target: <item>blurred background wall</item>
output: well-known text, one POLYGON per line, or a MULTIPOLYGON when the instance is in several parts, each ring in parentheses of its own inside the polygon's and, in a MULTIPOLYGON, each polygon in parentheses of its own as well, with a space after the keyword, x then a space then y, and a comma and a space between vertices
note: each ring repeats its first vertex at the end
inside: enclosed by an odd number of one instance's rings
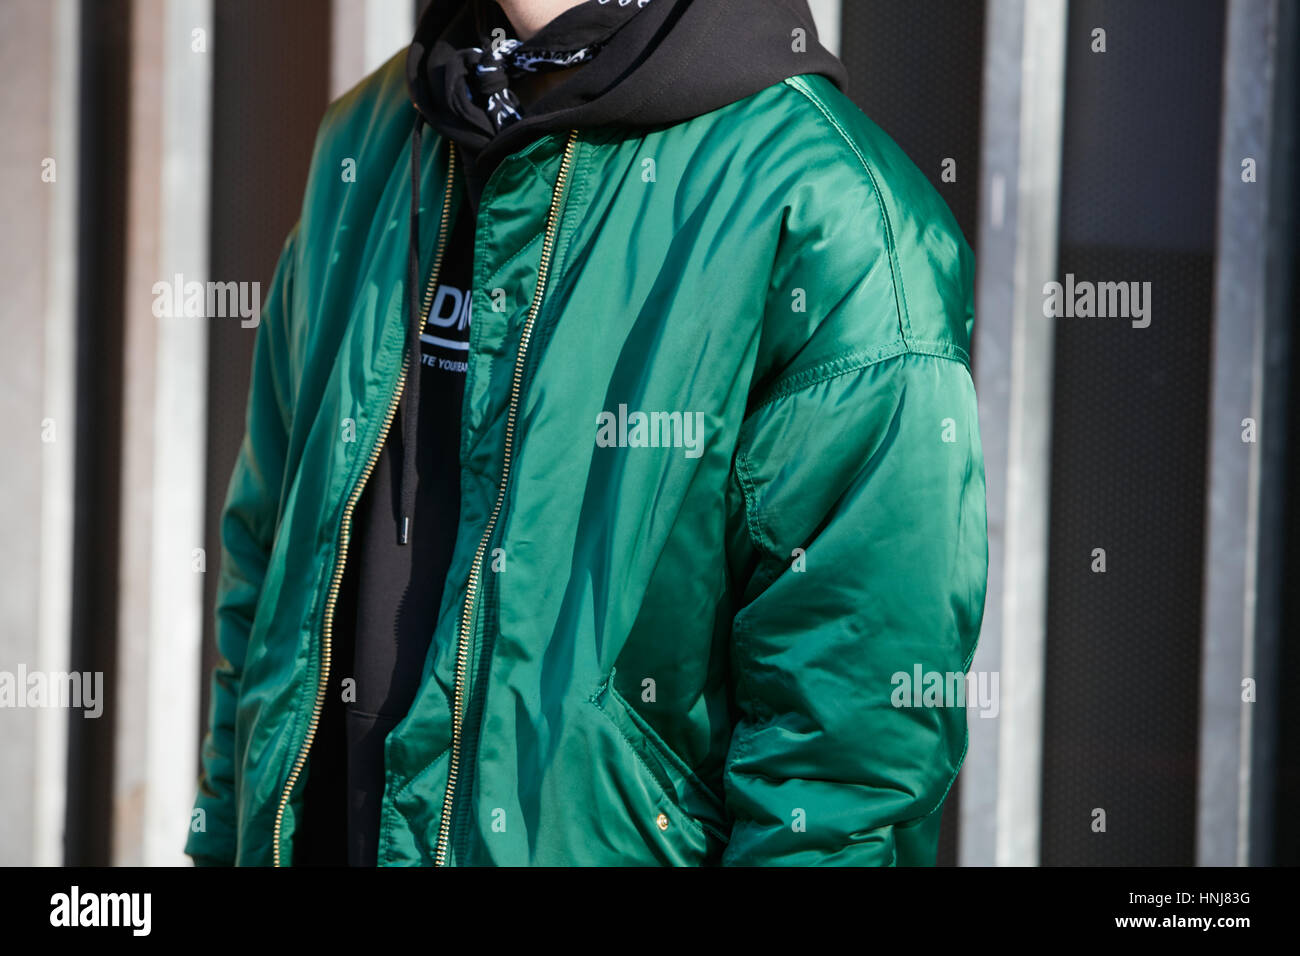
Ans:
MULTIPOLYGON (((905 149, 950 204, 978 259, 975 365, 989 491, 990 589, 975 674, 997 678, 996 708, 971 706, 968 758, 945 809, 941 864, 1259 864, 1300 862, 1295 806, 1300 804, 1300 704, 1286 694, 1282 675, 1298 671, 1297 509, 1287 493, 1300 475, 1294 325, 1299 305, 1295 165, 1300 9, 1290 0, 811 0, 823 41, 845 60, 854 100, 905 149), (1044 315, 1044 285, 1072 282, 1151 282, 1150 322, 1044 315)), ((190 814, 211 667, 218 514, 241 433, 254 330, 232 319, 154 316, 152 285, 174 279, 269 283, 281 242, 296 219, 315 130, 326 105, 407 43, 421 2, 405 0, 0 0, 0 288, 0 408, 16 438, 0 474, 0 672, 102 673, 103 715, 87 720, 79 709, 0 708, 0 863, 177 864, 190 814)))

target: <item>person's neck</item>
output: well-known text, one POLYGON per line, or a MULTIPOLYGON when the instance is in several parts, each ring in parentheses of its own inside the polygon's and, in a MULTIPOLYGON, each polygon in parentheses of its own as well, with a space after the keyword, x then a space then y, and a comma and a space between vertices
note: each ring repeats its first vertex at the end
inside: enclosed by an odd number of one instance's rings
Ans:
POLYGON ((582 3, 585 0, 496 0, 516 31, 520 40, 526 42, 544 26, 565 11, 582 3))

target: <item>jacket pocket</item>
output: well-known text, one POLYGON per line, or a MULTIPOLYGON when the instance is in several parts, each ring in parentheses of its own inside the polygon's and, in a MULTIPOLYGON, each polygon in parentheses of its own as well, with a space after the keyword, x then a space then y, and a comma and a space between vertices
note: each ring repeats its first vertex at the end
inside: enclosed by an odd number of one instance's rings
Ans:
POLYGON ((432 866, 434 862, 447 786, 451 749, 449 744, 430 762, 408 779, 399 780, 390 768, 387 774, 385 790, 381 798, 380 826, 378 848, 379 866, 400 865, 432 866))
POLYGON ((728 840, 725 808, 722 802, 619 693, 613 684, 614 670, 590 698, 591 702, 617 730, 638 762, 653 779, 665 806, 665 815, 675 819, 657 821, 661 831, 672 825, 684 826, 706 842, 709 856, 719 855, 728 840))

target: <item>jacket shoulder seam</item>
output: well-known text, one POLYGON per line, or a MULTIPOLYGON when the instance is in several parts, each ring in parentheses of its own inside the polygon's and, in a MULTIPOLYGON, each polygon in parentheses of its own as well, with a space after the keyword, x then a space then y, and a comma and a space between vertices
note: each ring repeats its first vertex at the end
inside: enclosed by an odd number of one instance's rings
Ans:
POLYGON ((857 158, 871 185, 885 231, 885 237, 900 333, 905 342, 910 342, 911 334, 905 291, 901 278, 901 270, 899 265, 892 221, 885 206, 883 195, 876 173, 857 144, 826 104, 811 88, 802 75, 786 78, 785 83, 809 101, 857 158))
POLYGON ((763 399, 751 408, 750 414, 804 389, 836 377, 858 371, 902 355, 930 356, 955 361, 970 370, 970 356, 961 346, 947 342, 903 342, 854 351, 825 361, 774 383, 763 399))

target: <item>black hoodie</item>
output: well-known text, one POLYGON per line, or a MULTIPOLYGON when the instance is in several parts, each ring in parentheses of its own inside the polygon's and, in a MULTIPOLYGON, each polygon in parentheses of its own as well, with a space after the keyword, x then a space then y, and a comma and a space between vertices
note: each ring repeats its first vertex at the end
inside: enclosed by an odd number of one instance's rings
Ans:
POLYGON ((463 334, 462 350, 468 347, 468 287, 472 269, 473 230, 482 187, 500 160, 548 132, 613 126, 641 129, 676 124, 734 102, 794 75, 820 72, 844 89, 847 77, 839 61, 819 45, 807 0, 587 0, 546 24, 525 46, 560 50, 574 37, 603 23, 615 26, 593 58, 523 108, 523 118, 497 132, 459 98, 466 82, 463 49, 482 45, 494 25, 516 33, 492 0, 433 0, 421 18, 407 56, 407 85, 418 115, 412 134, 412 209, 408 307, 408 354, 418 362, 402 396, 402 435, 391 432, 356 511, 354 553, 336 610, 335 653, 354 666, 355 700, 339 705, 342 687, 332 688, 319 730, 294 856, 299 863, 374 864, 384 779, 383 740, 410 707, 418 688, 454 543, 458 517, 460 420, 464 373, 428 343, 445 341, 453 325, 463 334), (421 317, 418 235, 420 127, 425 123, 457 145, 466 200, 446 247, 435 302, 465 305, 421 317), (640 4, 634 15, 602 8, 640 4))
MULTIPOLYGON (((814 23, 806 0, 652 0, 618 30, 594 60, 532 104, 523 119, 491 139, 456 113, 448 85, 464 79, 455 51, 478 43, 495 16, 504 19, 497 4, 480 0, 433 0, 421 19, 407 56, 407 81, 412 101, 428 123, 475 159, 471 201, 499 160, 549 131, 615 126, 641 128, 675 124, 732 103, 796 74, 825 74, 844 90, 848 81, 842 63, 817 43, 814 23), (803 30, 804 44, 797 44, 795 30, 803 30)), ((545 46, 562 42, 567 22, 586 15, 583 9, 601 0, 587 0, 557 17, 529 41, 529 45, 545 46)))

